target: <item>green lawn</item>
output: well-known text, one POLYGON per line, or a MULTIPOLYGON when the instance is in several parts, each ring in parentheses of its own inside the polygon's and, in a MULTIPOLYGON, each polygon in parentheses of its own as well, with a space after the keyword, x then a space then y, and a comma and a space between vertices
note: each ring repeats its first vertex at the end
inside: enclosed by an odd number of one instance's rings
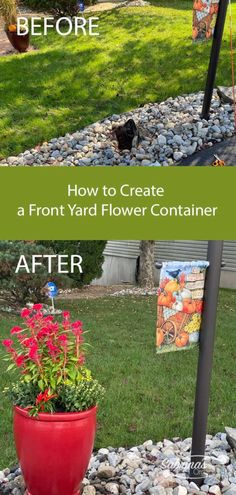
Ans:
MULTIPOLYGON (((93 347, 88 363, 96 376, 106 388, 106 396, 100 407, 98 421, 99 425, 95 447, 107 446, 136 445, 148 439, 158 440, 175 436, 190 436, 197 361, 197 350, 159 355, 155 355, 155 336, 156 302, 154 297, 131 297, 108 298, 70 302, 62 306, 71 310, 74 316, 83 319, 86 329, 89 330, 88 338, 93 347)), ((225 425, 235 426, 236 416, 236 382, 235 359, 236 337, 235 325, 236 309, 236 292, 222 290, 219 305, 217 337, 216 341, 208 432, 222 431, 225 425)), ((11 429, 11 408, 9 403, 1 396, 0 407, 0 442, 1 448, 0 469, 14 462, 15 458, 11 429)), ((9 327, 18 319, 1 316, 1 337, 7 336, 9 327)), ((11 376, 4 374, 4 363, 0 362, 0 389, 7 385, 11 376)))
MULTIPOLYGON (((53 137, 74 131, 86 125, 113 113, 120 113, 151 101, 161 101, 167 97, 204 89, 204 87, 211 43, 196 45, 191 42, 192 0, 154 0, 153 6, 145 8, 125 8, 100 14, 100 37, 69 36, 65 38, 53 33, 47 36, 34 37, 33 42, 39 49, 28 54, 0 58, 0 157, 16 154, 53 137)), ((229 45, 229 22, 227 22, 217 82, 226 85, 231 83, 231 75, 229 45)), ((234 4, 234 14, 236 17, 236 5, 234 4)))

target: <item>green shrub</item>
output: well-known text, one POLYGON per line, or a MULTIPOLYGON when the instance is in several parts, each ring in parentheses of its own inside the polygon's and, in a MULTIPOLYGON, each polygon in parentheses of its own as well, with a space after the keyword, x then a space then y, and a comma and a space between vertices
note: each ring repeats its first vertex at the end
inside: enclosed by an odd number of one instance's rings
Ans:
POLYGON ((27 273, 24 271, 15 272, 19 260, 21 255, 25 255, 26 261, 30 266, 32 255, 36 255, 53 254, 53 250, 39 244, 25 242, 23 241, 0 241, 0 290, 1 294, 0 299, 7 301, 8 304, 13 304, 22 306, 29 302, 43 302, 47 300, 47 297, 43 289, 48 281, 52 280, 57 283, 61 288, 70 286, 73 282, 65 275, 58 275, 55 268, 53 269, 51 274, 49 276, 47 269, 47 260, 43 261, 43 265, 37 268, 37 274, 27 273))
POLYGON ((81 275, 78 270, 74 273, 68 275, 75 283, 78 288, 84 285, 89 285, 93 279, 98 278, 102 275, 102 267, 104 260, 103 252, 105 248, 107 241, 97 240, 95 241, 37 241, 41 244, 47 247, 52 249, 55 253, 60 254, 68 254, 66 255, 78 254, 82 256, 83 262, 82 264, 83 272, 81 275))
MULTIPOLYGON (((53 14, 56 18, 61 17, 71 17, 79 15, 78 12, 78 8, 76 0, 22 0, 21 3, 22 3, 30 8, 39 12, 44 12, 53 14)), ((97 2, 94 0, 85 0, 84 3, 89 5, 97 2)))
POLYGON ((8 27, 9 25, 14 24, 16 23, 17 11, 16 0, 0 0, 0 17, 2 17, 6 26, 8 27))

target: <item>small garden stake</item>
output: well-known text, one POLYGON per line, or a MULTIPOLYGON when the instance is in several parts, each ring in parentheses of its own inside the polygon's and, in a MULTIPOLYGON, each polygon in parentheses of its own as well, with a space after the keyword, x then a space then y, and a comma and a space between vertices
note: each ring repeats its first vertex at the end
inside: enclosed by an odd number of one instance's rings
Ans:
POLYGON ((55 283, 51 282, 48 282, 46 286, 46 290, 49 298, 51 299, 52 311, 53 315, 55 312, 55 308, 54 299, 58 294, 58 289, 55 283))
POLYGON ((201 486, 204 480, 204 458, 207 427, 207 423, 209 400, 211 376, 215 333, 219 287, 222 262, 223 241, 208 241, 208 253, 207 258, 209 262, 209 267, 207 271, 205 289, 205 298, 204 307, 200 337, 200 342, 198 367, 195 402, 193 429, 191 458, 190 477, 198 486, 201 486))

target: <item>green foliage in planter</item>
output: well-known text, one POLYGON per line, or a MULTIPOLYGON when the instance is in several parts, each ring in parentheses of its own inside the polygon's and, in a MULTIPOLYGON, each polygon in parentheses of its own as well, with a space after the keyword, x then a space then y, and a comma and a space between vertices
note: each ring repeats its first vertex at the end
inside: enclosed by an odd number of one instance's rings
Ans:
POLYGON ((36 398, 40 391, 39 387, 38 387, 32 383, 19 382, 17 383, 12 384, 12 386, 4 389, 4 393, 8 393, 7 394, 13 405, 18 406, 24 408, 26 408, 35 404, 36 398))
MULTIPOLYGON (((5 299, 7 303, 20 305, 24 305, 28 302, 42 302, 47 300, 45 293, 42 289, 49 280, 52 280, 59 284, 60 287, 67 287, 71 285, 71 280, 65 275, 58 275, 56 269, 52 270, 52 274, 49 275, 47 269, 47 260, 41 267, 37 267, 37 274, 27 273, 21 269, 18 273, 15 273, 16 268, 21 255, 24 254, 27 262, 31 267, 32 255, 36 255, 53 254, 53 250, 39 244, 29 243, 22 241, 0 241, 0 291, 5 291, 5 299)), ((4 299, 4 294, 1 294, 1 299, 4 299)))
POLYGON ((103 396, 104 394, 104 388, 99 384, 97 380, 93 380, 89 381, 82 381, 76 386, 64 386, 60 389, 59 398, 59 407, 66 412, 70 412, 83 411, 98 404, 103 396))
POLYGON ((107 241, 100 240, 90 241, 86 241, 37 241, 41 244, 47 247, 52 249, 55 253, 60 254, 68 254, 66 255, 78 254, 82 256, 83 260, 82 266, 83 268, 83 272, 81 275, 78 270, 75 273, 69 274, 70 277, 75 283, 78 287, 85 285, 89 285, 93 279, 98 278, 102 275, 102 267, 104 260, 103 252, 105 248, 107 241))
MULTIPOLYGON (((76 386, 63 385, 58 389, 56 397, 50 401, 50 410, 45 412, 78 412, 86 410, 98 404, 104 395, 104 388, 99 384, 97 380, 83 380, 76 386)), ((20 383, 13 384, 11 388, 5 389, 5 393, 8 393, 10 399, 13 405, 25 408, 30 407, 34 407, 37 397, 40 392, 39 388, 31 383, 19 382, 20 383)))
POLYGON ((2 17, 6 26, 8 27, 9 25, 14 24, 16 23, 17 13, 17 11, 16 0, 0 0, 0 17, 2 17))

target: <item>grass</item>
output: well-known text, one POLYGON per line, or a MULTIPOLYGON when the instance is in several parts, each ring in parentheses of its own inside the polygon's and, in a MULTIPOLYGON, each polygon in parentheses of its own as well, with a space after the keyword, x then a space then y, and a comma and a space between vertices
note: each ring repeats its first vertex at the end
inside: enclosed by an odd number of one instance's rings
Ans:
MULTIPOLYGON (((148 439, 158 440, 175 436, 191 436, 197 358, 198 354, 196 350, 159 355, 155 355, 155 338, 156 302, 154 297, 126 297, 71 301, 62 306, 72 311, 74 317, 80 316, 89 332, 88 338, 93 347, 88 363, 94 373, 106 389, 106 395, 99 412, 96 447, 107 446, 136 445, 148 439)), ((234 426, 236 418, 236 383, 235 358, 236 336, 235 327, 236 305, 236 291, 221 290, 218 317, 208 431, 212 432, 223 431, 225 425, 234 426)), ((1 448, 0 469, 15 462, 15 452, 13 448, 11 410, 9 402, 1 398, 0 407, 0 442, 1 448)), ((1 337, 8 336, 9 327, 18 319, 4 316, 1 319, 1 337)), ((5 364, 0 362, 0 390, 9 384, 10 374, 4 374, 5 364)))
MULTIPOLYGON (((129 8, 104 12, 99 15, 99 37, 69 36, 64 38, 52 32, 48 36, 34 37, 33 43, 40 50, 20 55, 0 58, 0 157, 17 154, 50 138, 74 131, 113 113, 121 113, 149 102, 162 101, 168 97, 204 89, 207 68, 211 44, 193 44, 191 40, 192 8, 192 0, 154 0, 153 5, 143 8, 129 8)), ((227 22, 218 73, 217 84, 231 85, 231 74, 229 44, 229 22, 227 22)), ((236 4, 233 9, 236 16, 236 4)))

